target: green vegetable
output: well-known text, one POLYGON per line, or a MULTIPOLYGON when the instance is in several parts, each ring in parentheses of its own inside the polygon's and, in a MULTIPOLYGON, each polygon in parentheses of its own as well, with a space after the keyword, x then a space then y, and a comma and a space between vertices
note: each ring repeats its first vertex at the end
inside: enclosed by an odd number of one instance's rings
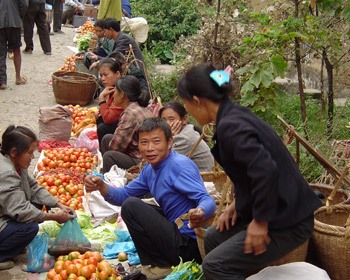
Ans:
POLYGON ((39 232, 41 233, 45 232, 46 233, 52 238, 56 237, 61 228, 61 225, 55 221, 46 221, 40 224, 39 225, 39 232))
POLYGON ((180 256, 180 263, 176 267, 172 267, 172 273, 165 278, 165 279, 169 279, 192 280, 199 280, 204 279, 204 275, 202 270, 202 266, 197 263, 193 260, 191 261, 183 262, 182 258, 180 256))
POLYGON ((87 51, 89 47, 90 41, 93 34, 94 33, 88 33, 84 35, 81 35, 77 41, 77 46, 79 51, 87 51))
POLYGON ((77 221, 81 229, 92 229, 94 228, 91 222, 91 217, 86 213, 82 211, 78 210, 76 210, 77 217, 77 221))

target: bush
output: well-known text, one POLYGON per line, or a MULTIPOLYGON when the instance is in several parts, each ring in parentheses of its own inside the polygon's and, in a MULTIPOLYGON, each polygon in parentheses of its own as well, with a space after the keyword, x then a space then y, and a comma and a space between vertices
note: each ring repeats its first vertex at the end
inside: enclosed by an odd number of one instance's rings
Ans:
POLYGON ((196 8, 196 1, 188 0, 155 0, 151 1, 147 0, 132 0, 131 2, 133 14, 135 17, 140 16, 145 18, 148 22, 150 28, 147 42, 146 42, 148 50, 152 52, 163 63, 170 63, 173 59, 173 47, 178 38, 182 35, 187 36, 196 33, 199 27, 199 14, 196 8))

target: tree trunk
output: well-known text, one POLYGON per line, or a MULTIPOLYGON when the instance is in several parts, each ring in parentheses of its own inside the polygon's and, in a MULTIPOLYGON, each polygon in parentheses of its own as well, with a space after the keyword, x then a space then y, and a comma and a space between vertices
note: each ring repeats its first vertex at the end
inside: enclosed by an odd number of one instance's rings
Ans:
POLYGON ((329 60, 327 54, 327 52, 324 48, 323 53, 323 58, 325 63, 325 67, 327 72, 327 77, 328 81, 327 83, 328 87, 327 87, 328 107, 328 112, 327 127, 326 134, 328 139, 331 137, 332 133, 333 124, 334 108, 334 101, 333 80, 333 66, 329 60))
MULTIPOLYGON (((307 124, 306 121, 307 117, 306 108, 306 97, 304 92, 303 81, 301 62, 300 40, 297 36, 295 39, 295 61, 297 70, 298 82, 298 86, 300 98, 300 104, 301 114, 303 129, 305 136, 307 140, 309 139, 308 134, 307 124)), ((299 0, 295 0, 294 2, 295 8, 295 18, 298 18, 298 8, 299 0)))

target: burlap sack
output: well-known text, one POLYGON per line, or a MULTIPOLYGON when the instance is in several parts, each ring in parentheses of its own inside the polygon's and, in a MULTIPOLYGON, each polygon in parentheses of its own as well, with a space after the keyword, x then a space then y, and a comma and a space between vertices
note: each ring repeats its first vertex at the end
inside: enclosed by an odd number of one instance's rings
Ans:
POLYGON ((52 107, 43 107, 39 109, 39 137, 41 141, 46 140, 56 140, 67 141, 70 139, 72 126, 72 120, 71 116, 73 113, 71 110, 61 105, 57 105, 52 107))

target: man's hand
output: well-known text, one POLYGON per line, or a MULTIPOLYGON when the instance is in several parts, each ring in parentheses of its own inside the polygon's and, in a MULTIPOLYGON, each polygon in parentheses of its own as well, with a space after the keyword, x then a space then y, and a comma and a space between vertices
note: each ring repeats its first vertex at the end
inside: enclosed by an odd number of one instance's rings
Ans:
POLYGON ((190 227, 192 228, 196 228, 201 226, 201 224, 204 220, 205 214, 202 208, 194 208, 196 209, 191 209, 187 212, 190 214, 189 223, 190 227))
POLYGON ((268 222, 266 221, 258 221, 254 219, 253 219, 251 223, 248 225, 246 238, 245 240, 244 251, 247 255, 249 253, 254 253, 254 255, 258 255, 263 253, 266 251, 267 247, 271 240, 268 234, 268 222))
POLYGON ((96 68, 98 68, 99 64, 99 61, 96 61, 92 63, 89 68, 90 71, 96 68))
POLYGON ((68 221, 69 220, 74 218, 75 217, 71 215, 65 211, 64 211, 60 209, 54 212, 56 213, 53 214, 47 214, 50 215, 50 220, 54 220, 59 223, 64 223, 68 221))
POLYGON ((216 229, 221 232, 225 229, 228 230, 229 230, 231 224, 233 226, 235 223, 237 219, 237 214, 235 206, 235 201, 233 201, 218 218, 217 223, 216 229))
POLYGON ((103 182, 103 181, 100 177, 91 175, 87 175, 85 179, 85 191, 89 193, 93 191, 100 191, 101 195, 105 196, 108 192, 108 188, 107 184, 103 182))

